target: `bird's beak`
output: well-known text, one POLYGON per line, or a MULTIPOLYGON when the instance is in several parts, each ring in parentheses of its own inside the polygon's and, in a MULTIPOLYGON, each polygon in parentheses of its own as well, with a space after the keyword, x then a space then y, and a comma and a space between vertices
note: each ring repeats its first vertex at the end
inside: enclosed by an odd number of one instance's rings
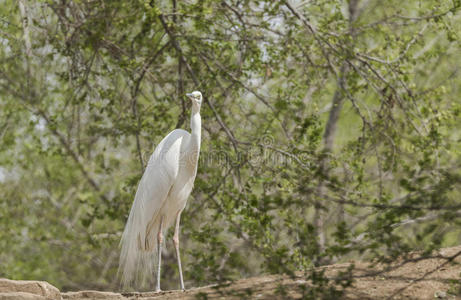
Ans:
POLYGON ((186 96, 190 99, 192 100, 192 93, 187 93, 186 96))

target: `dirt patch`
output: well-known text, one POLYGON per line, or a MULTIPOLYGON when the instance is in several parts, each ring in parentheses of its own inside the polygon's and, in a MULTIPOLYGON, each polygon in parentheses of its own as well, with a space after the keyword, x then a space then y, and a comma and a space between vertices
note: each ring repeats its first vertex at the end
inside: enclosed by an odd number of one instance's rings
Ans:
POLYGON ((438 258, 424 259, 417 255, 414 255, 409 262, 399 262, 390 266, 390 270, 378 273, 383 270, 383 266, 373 266, 369 264, 358 264, 356 274, 365 276, 356 278, 353 288, 347 290, 351 299, 365 299, 362 297, 353 298, 353 294, 358 292, 370 299, 461 299, 461 246, 440 250, 438 258), (375 272, 375 275, 367 276, 364 275, 375 272))

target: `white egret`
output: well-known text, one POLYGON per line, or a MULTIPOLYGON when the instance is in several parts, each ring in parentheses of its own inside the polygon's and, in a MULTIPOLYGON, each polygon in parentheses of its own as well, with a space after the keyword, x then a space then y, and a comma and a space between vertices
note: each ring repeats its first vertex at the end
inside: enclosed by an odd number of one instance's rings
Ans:
POLYGON ((180 217, 193 187, 196 175, 201 141, 201 124, 200 109, 202 101, 202 95, 198 90, 186 95, 192 102, 191 125, 191 133, 181 129, 176 129, 169 133, 159 144, 150 158, 148 164, 139 184, 131 210, 121 240, 121 252, 119 269, 122 273, 122 280, 125 287, 135 281, 144 280, 153 274, 155 253, 158 255, 157 284, 156 291, 160 291, 160 278, 162 245, 164 240, 164 233, 175 220, 175 227, 173 239, 176 252, 180 279, 180 286, 183 291, 184 286, 179 247, 179 231, 180 217), (157 249, 154 248, 157 241, 157 249))

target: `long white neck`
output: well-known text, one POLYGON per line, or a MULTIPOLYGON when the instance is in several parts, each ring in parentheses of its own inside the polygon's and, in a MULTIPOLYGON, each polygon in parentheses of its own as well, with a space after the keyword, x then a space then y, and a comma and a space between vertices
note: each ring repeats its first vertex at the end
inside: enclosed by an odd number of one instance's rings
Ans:
POLYGON ((201 118, 199 108, 193 105, 192 109, 191 118, 191 139, 190 144, 191 142, 189 149, 192 151, 197 151, 197 155, 200 150, 201 132, 201 118))

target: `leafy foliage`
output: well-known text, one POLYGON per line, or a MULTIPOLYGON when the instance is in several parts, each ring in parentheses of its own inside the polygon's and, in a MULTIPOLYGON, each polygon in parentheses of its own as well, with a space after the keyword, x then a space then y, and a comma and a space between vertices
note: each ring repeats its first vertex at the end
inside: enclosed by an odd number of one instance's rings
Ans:
MULTIPOLYGON (((303 286, 306 298, 334 298, 341 292, 330 287, 332 282, 312 267, 330 262, 369 258, 389 261, 417 249, 430 255, 434 249, 460 243, 460 113, 459 91, 460 1, 362 1, 358 0, 308 1, 145 1, 99 0, 47 1, 4 0, 0 9, 0 141, 0 262, 0 277, 47 280, 63 289, 117 289, 118 242, 144 166, 158 141, 175 127, 187 128, 189 105, 183 94, 198 89, 206 95, 202 114, 204 129, 200 165, 194 191, 182 220, 182 245, 187 287, 265 273, 303 273, 314 287, 303 286)), ((165 252, 164 288, 176 288, 177 278, 174 251, 165 252)), ((346 276, 337 283, 345 288, 351 281, 346 276)))

